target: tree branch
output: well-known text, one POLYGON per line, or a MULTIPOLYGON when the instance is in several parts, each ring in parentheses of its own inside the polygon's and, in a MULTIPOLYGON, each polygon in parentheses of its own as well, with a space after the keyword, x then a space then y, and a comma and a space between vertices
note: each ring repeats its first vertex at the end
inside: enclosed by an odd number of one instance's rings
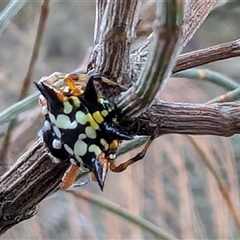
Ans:
MULTIPOLYGON (((68 163, 55 164, 50 160, 47 149, 41 141, 36 141, 16 163, 13 167, 0 178, 0 235, 14 225, 33 216, 36 212, 36 205, 46 196, 58 186, 64 173, 68 167, 68 163)), ((153 105, 143 114, 138 118, 137 123, 129 121, 124 123, 128 125, 133 124, 140 129, 138 135, 152 135, 157 126, 159 129, 159 135, 174 133, 180 134, 211 135, 215 135, 227 137, 240 133, 240 102, 214 104, 210 105, 200 104, 175 103, 160 101, 155 101, 153 105)))
POLYGON ((195 67, 220 60, 236 57, 240 57, 240 39, 239 39, 226 43, 221 44, 207 48, 180 55, 174 68, 173 73, 174 73, 187 69, 195 67))
POLYGON ((157 2, 156 17, 154 29, 154 37, 149 55, 145 65, 137 81, 132 87, 122 94, 122 95, 119 99, 118 107, 122 110, 123 114, 127 116, 137 116, 148 107, 155 97, 163 82, 171 73, 176 60, 179 46, 179 40, 181 36, 181 32, 179 24, 183 19, 183 15, 185 8, 185 2, 174 0, 169 0, 167 1, 161 1, 157 2))
MULTIPOLYGON (((233 41, 217 45, 203 49, 198 50, 183 54, 180 54, 177 60, 177 62, 173 70, 173 74, 184 70, 196 67, 213 62, 217 61, 231 58, 238 57, 240 56, 240 39, 238 39, 233 41)), ((132 54, 131 59, 132 60, 135 67, 134 71, 139 71, 139 68, 143 67, 146 61, 146 57, 148 52, 148 48, 152 40, 152 36, 148 36, 150 37, 146 40, 145 46, 144 44, 137 52, 132 54)))
POLYGON ((34 143, 18 161, 4 175, 0 177, 0 235, 13 226, 22 221, 32 217, 36 214, 36 207, 38 203, 58 186, 65 171, 66 171, 69 164, 68 162, 59 164, 53 163, 50 158, 50 154, 44 144, 39 140, 34 143))
MULTIPOLYGON (((46 196, 58 186, 64 173, 68 167, 68 163, 54 164, 49 157, 48 150, 41 141, 36 141, 16 163, 13 167, 0 177, 0 235, 8 229, 18 223, 33 216, 36 212, 36 205, 46 196)), ((140 126, 138 130, 138 134, 151 135, 156 127, 160 127, 159 135, 170 133, 211 134, 222 136, 229 136, 239 132, 239 104, 235 103, 207 105, 201 104, 197 105, 189 104, 172 103, 159 101, 155 101, 151 108, 150 108, 137 119, 133 122, 129 121, 124 123, 133 124, 136 128, 140 126)), ((129 59, 130 44, 132 40, 133 27, 136 17, 135 12, 137 1, 119 1, 115 0, 111 1, 105 1, 106 5, 100 0, 98 6, 102 11, 97 12, 98 16, 103 13, 102 5, 104 7, 104 14, 97 21, 100 31, 95 36, 96 45, 93 52, 90 63, 96 66, 96 71, 101 72, 115 81, 118 77, 118 82, 128 87, 131 82, 131 73, 128 69, 133 69, 134 65, 130 66, 129 59)), ((200 4, 202 10, 204 5, 210 9, 215 1, 202 1, 196 0, 195 3, 200 4)), ((203 15, 195 15, 195 22, 202 22, 208 14, 204 13, 203 15)), ((197 28, 192 24, 192 31, 197 28)), ((187 32, 189 35, 194 33, 187 32)))
MULTIPOLYGON (((187 5, 185 13, 183 22, 180 28, 182 32, 179 49, 178 48, 178 53, 182 52, 182 50, 191 39, 195 33, 204 21, 218 0, 192 0, 190 1, 186 1, 187 5)), ((148 37, 142 47, 132 53, 130 57, 132 65, 131 66, 131 71, 134 76, 138 76, 141 70, 145 64, 147 60, 150 45, 153 40, 153 33, 148 36, 148 37)), ((184 54, 182 57, 183 62, 187 61, 189 58, 184 54)), ((197 56, 193 51, 191 56, 197 56)), ((193 61, 194 57, 190 60, 193 61)), ((184 68, 183 71, 188 68, 184 68)), ((174 74, 176 71, 174 68, 174 74)), ((204 57, 203 59, 202 61, 204 61, 204 57)), ((195 65, 194 67, 199 65, 195 65)))
POLYGON ((140 116, 140 131, 137 133, 140 135, 151 135, 154 131, 157 126, 159 127, 159 136, 165 134, 183 134, 206 135, 215 135, 227 137, 240 133, 240 102, 221 103, 211 104, 200 104, 178 103, 174 103, 156 100, 151 107, 145 113, 140 116))
POLYGON ((181 46, 179 49, 179 54, 190 40, 191 40, 193 36, 202 24, 209 14, 217 2, 217 0, 190 0, 192 1, 187 1, 188 5, 188 6, 187 10, 185 14, 185 18, 182 26, 183 32, 181 46))
POLYGON ((90 68, 107 76, 114 80, 118 79, 119 84, 124 84, 124 79, 130 79, 129 69, 130 67, 129 57, 131 44, 134 38, 134 32, 135 26, 137 22, 137 13, 136 9, 138 0, 127 0, 123 1, 113 0, 111 1, 103 1, 98 1, 97 6, 95 29, 97 31, 95 34, 95 46, 92 52, 90 59, 90 68))

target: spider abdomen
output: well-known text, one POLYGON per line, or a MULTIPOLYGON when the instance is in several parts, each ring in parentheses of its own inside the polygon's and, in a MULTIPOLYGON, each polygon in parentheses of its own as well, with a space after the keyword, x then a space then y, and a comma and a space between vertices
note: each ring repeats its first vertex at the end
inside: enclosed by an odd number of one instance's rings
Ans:
POLYGON ((46 85, 42 82, 36 85, 44 97, 47 107, 44 105, 45 122, 40 135, 52 154, 54 156, 62 161, 69 160, 74 164, 88 169, 95 174, 96 178, 101 189, 103 188, 107 170, 106 163, 103 167, 98 159, 114 158, 118 146, 121 141, 132 139, 132 137, 127 134, 118 126, 119 112, 114 103, 102 97, 100 99, 97 95, 93 82, 90 77, 85 91, 78 96, 74 96, 70 94, 65 95, 46 85))

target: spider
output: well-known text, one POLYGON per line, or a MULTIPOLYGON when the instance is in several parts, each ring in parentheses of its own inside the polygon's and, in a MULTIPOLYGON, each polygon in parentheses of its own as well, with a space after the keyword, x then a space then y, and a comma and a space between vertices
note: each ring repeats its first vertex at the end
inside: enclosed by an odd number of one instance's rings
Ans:
POLYGON ((115 103, 103 97, 98 96, 94 85, 94 81, 104 81, 109 84, 110 80, 104 78, 97 74, 89 76, 86 86, 81 88, 75 85, 76 75, 69 74, 64 80, 66 86, 62 89, 58 90, 50 86, 43 81, 35 84, 42 95, 39 99, 45 119, 44 125, 40 131, 39 135, 47 146, 51 154, 60 161, 69 161, 72 163, 62 178, 62 188, 67 188, 74 183, 80 171, 83 172, 90 171, 91 180, 96 181, 102 191, 103 190, 108 168, 114 172, 122 172, 131 164, 143 158, 148 147, 146 143, 144 150, 133 158, 117 166, 115 165, 114 160, 116 156, 117 149, 123 140, 130 140, 134 137, 124 131, 118 123, 122 117, 121 112, 117 107, 115 103))

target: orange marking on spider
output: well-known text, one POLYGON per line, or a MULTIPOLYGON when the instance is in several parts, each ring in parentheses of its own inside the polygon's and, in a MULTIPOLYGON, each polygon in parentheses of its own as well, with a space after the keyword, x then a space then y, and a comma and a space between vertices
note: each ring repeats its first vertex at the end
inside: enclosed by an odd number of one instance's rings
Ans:
POLYGON ((121 142, 120 140, 113 140, 110 144, 109 146, 109 150, 114 151, 116 151, 118 149, 121 142))
POLYGON ((79 78, 75 75, 77 74, 71 74, 67 76, 64 80, 64 81, 66 85, 67 86, 68 86, 71 91, 71 95, 76 96, 81 96, 79 95, 83 94, 84 91, 80 88, 78 88, 74 82, 75 81, 79 80, 77 79, 79 78))
POLYGON ((58 91, 54 90, 60 102, 62 102, 66 101, 66 98, 61 91, 58 91))
POLYGON ((64 189, 66 189, 72 185, 75 181, 80 171, 78 165, 74 164, 71 164, 67 170, 62 178, 61 188, 64 189))

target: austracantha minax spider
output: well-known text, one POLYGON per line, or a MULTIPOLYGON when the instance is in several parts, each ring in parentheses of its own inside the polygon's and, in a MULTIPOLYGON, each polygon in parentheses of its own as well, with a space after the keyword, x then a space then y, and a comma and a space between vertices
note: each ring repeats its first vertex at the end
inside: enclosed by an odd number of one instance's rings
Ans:
POLYGON ((115 103, 103 97, 99 97, 96 91, 93 81, 103 79, 98 75, 90 76, 86 85, 85 89, 76 88, 73 80, 69 74, 65 79, 66 89, 58 90, 50 86, 43 81, 35 84, 41 93, 40 102, 42 106, 42 111, 45 116, 45 121, 39 135, 48 147, 50 152, 53 156, 61 161, 69 160, 72 164, 65 175, 70 171, 75 173, 67 179, 63 178, 63 187, 66 188, 74 182, 78 173, 79 168, 83 171, 89 171, 93 173, 92 178, 96 180, 101 190, 103 189, 109 164, 111 169, 120 172, 132 163, 130 163, 118 169, 112 161, 116 156, 116 151, 119 145, 122 140, 129 140, 134 138, 122 130, 118 124, 121 114, 117 108, 115 103))

